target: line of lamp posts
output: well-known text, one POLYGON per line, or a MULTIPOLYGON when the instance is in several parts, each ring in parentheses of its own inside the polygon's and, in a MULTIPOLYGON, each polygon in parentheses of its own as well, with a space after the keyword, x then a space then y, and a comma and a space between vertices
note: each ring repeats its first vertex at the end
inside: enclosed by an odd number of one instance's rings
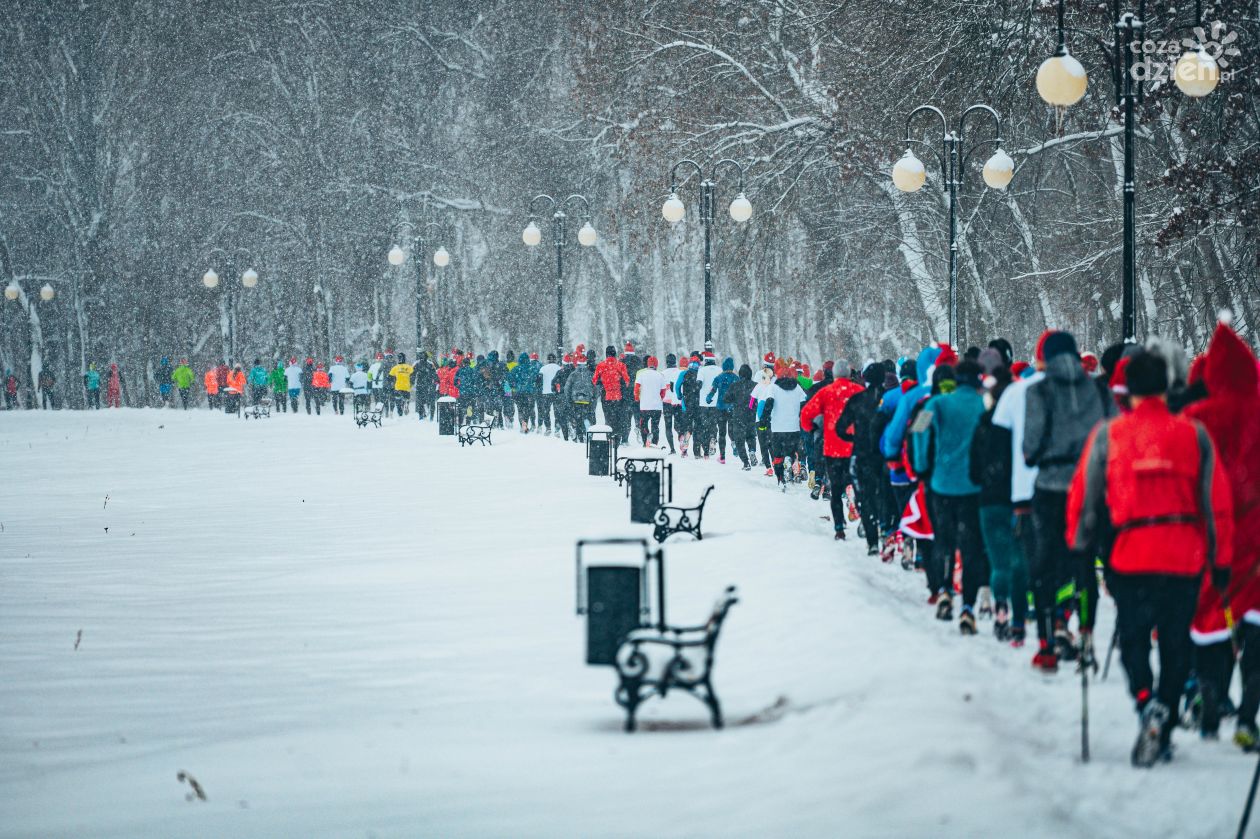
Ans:
MULTIPOLYGON (((981 169, 987 187, 1003 191, 1014 178, 1014 161, 1002 147, 1002 119, 990 105, 975 104, 963 110, 951 129, 949 118, 939 107, 923 104, 911 110, 905 119, 905 153, 892 167, 892 183, 904 193, 915 193, 924 186, 928 172, 913 147, 926 148, 938 161, 948 220, 948 342, 957 344, 959 322, 957 209, 962 176, 974 152, 989 145, 995 148, 981 169), (913 136, 913 124, 918 117, 933 115, 942 129, 938 138, 929 142, 913 136), (967 127, 976 118, 990 124, 993 134, 967 146, 967 127)), ((1124 130, 1123 237, 1121 324, 1123 341, 1137 340, 1135 310, 1136 267, 1135 108, 1145 96, 1137 56, 1143 52, 1145 33, 1145 0, 1140 1, 1138 13, 1121 10, 1120 0, 1113 0, 1114 39, 1109 46, 1113 53, 1112 73, 1117 105, 1122 109, 1124 130)), ((716 217, 718 175, 724 169, 733 169, 737 180, 736 195, 727 208, 731 219, 740 225, 752 217, 752 205, 745 193, 746 166, 726 157, 706 169, 695 160, 683 159, 670 168, 668 196, 662 206, 662 216, 671 223, 682 222, 687 211, 679 192, 679 170, 690 170, 698 186, 698 218, 703 228, 704 340, 708 347, 712 341, 712 230, 716 217)), ((555 259, 557 359, 565 352, 564 305, 564 257, 570 212, 577 208, 585 216, 576 238, 581 247, 591 248, 598 243, 589 197, 575 193, 561 200, 539 193, 528 204, 528 222, 521 239, 530 249, 541 245, 540 208, 550 212, 555 259)), ((1057 10, 1057 50, 1037 69, 1036 86, 1041 99, 1057 108, 1073 105, 1085 95, 1088 79, 1084 68, 1067 50, 1064 20, 1064 0, 1059 0, 1057 10)), ((1203 29, 1196 28, 1196 39, 1174 66, 1172 76, 1179 90, 1196 99, 1212 93, 1221 78, 1219 64, 1201 42, 1203 29)), ((392 239, 410 230, 409 250, 396 242, 388 253, 388 262, 396 267, 425 250, 425 238, 432 227, 444 232, 441 224, 404 222, 395 228, 392 239)), ((416 346, 421 348, 424 337, 422 303, 424 288, 433 289, 437 279, 422 277, 422 260, 416 260, 416 346)), ((235 354, 235 296, 232 288, 225 297, 225 345, 235 354)), ((449 265, 450 253, 440 244, 431 257, 438 269, 449 265)), ((243 271, 240 285, 252 289, 259 280, 253 268, 243 271)), ((211 268, 202 279, 211 290, 218 285, 218 274, 211 268)), ((1187 28, 1202 27, 1201 7, 1196 3, 1194 24, 1187 28)), ((45 285, 40 297, 51 299, 52 287, 45 285)))

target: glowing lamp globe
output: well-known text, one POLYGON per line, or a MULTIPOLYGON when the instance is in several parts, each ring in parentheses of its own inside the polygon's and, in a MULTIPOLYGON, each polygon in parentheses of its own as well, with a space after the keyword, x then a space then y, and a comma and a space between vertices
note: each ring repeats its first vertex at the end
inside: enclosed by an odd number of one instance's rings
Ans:
POLYGON ((440 267, 444 267, 448 265, 450 261, 450 254, 444 247, 440 246, 433 255, 433 261, 436 266, 440 267))
POLYGON ((909 193, 917 192, 924 185, 926 178, 926 172, 923 163, 908 149, 893 167, 892 175, 895 186, 901 191, 909 193))
POLYGON ((202 281, 204 286, 209 289, 217 287, 219 280, 219 275, 212 268, 203 274, 202 281))
POLYGON ((243 286, 247 288, 252 288, 256 287, 259 279, 257 272, 253 269, 248 269, 242 274, 241 281, 243 286))
POLYGON ((1005 189, 1013 178, 1014 162, 1004 150, 999 148, 989 159, 985 164, 982 174, 986 184, 993 189, 1005 189))
POLYGON ((586 247, 590 247, 596 244, 598 237, 597 231, 593 227, 590 222, 586 222, 580 229, 578 233, 578 240, 581 245, 586 247))
POLYGON ((1068 54, 1051 56, 1041 64, 1036 75, 1036 85, 1039 96, 1048 104, 1063 107, 1073 105, 1084 96, 1088 81, 1087 74, 1080 62, 1068 54))
POLYGON ((682 220, 685 212, 684 204, 676 193, 671 193, 662 206, 662 214, 665 219, 672 223, 676 223, 682 220))
POLYGON ((55 296, 55 291, 51 285, 45 283, 40 290, 40 299, 46 302, 51 301, 55 296))
POLYGON ((524 229, 522 233, 522 240, 526 246, 533 247, 537 246, 541 240, 541 231, 533 221, 530 221, 524 229))
POLYGON ((400 247, 396 245, 389 250, 387 257, 388 261, 391 265, 398 266, 404 263, 406 256, 405 251, 400 247))
POLYGON ((5 289, 4 294, 6 298, 11 301, 18 298, 20 291, 16 284, 10 283, 5 289))
POLYGON ((1203 49, 1189 50, 1181 56, 1174 68, 1174 82, 1185 95, 1196 98, 1206 96, 1215 89, 1220 79, 1220 69, 1215 59, 1203 49))
POLYGON ((731 217, 735 222, 740 223, 747 221, 752 215, 752 205, 743 192, 740 192, 732 202, 729 207, 729 213, 731 217))

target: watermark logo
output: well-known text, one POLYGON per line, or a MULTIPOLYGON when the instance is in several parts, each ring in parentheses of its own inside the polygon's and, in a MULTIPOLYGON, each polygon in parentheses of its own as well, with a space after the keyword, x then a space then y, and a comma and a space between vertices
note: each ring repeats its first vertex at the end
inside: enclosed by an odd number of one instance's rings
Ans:
POLYGON ((1231 59, 1242 55, 1235 43, 1238 39, 1238 33, 1228 29, 1227 25, 1219 20, 1206 25, 1193 28, 1194 35, 1179 39, 1154 40, 1149 39, 1133 43, 1131 48, 1138 58, 1130 70, 1133 77, 1137 81, 1166 82, 1172 80, 1177 73, 1218 73, 1220 81, 1228 81, 1235 72, 1229 69, 1231 59), (1178 69, 1178 63, 1186 53, 1199 56, 1197 67, 1178 69))

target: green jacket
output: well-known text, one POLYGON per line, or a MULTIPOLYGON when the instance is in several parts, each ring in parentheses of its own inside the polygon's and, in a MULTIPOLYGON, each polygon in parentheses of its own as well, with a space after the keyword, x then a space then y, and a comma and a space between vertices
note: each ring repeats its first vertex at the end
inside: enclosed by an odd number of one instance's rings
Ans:
POLYGON ((195 380, 195 374, 188 365, 182 364, 171 373, 171 379, 180 390, 188 389, 195 380))
POLYGON ((269 382, 275 393, 280 394, 286 393, 287 389, 287 381, 283 366, 278 366, 269 373, 269 382))

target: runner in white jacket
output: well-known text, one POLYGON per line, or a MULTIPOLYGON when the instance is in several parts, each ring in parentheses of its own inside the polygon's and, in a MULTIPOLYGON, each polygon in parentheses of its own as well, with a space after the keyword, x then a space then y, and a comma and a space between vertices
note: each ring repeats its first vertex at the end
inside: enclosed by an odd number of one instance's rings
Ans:
POLYGON ((782 489, 786 491, 784 475, 784 459, 791 455, 799 466, 800 456, 798 451, 800 438, 800 410, 807 398, 805 391, 801 388, 795 376, 783 361, 779 363, 775 370, 777 377, 772 387, 770 397, 761 405, 758 417, 762 419, 769 413, 769 427, 771 439, 773 471, 782 489))
POLYGON ((666 377, 657 370, 658 360, 654 355, 647 358, 647 366, 637 372, 634 384, 634 394, 639 404, 639 429, 641 437, 647 446, 649 437, 649 427, 651 431, 651 446, 655 447, 660 445, 660 424, 664 403, 663 398, 669 389, 666 377))
POLYGON ((328 371, 332 401, 332 407, 335 413, 344 414, 345 410, 345 398, 342 391, 348 388, 349 371, 345 364, 342 356, 336 356, 335 361, 328 371))

